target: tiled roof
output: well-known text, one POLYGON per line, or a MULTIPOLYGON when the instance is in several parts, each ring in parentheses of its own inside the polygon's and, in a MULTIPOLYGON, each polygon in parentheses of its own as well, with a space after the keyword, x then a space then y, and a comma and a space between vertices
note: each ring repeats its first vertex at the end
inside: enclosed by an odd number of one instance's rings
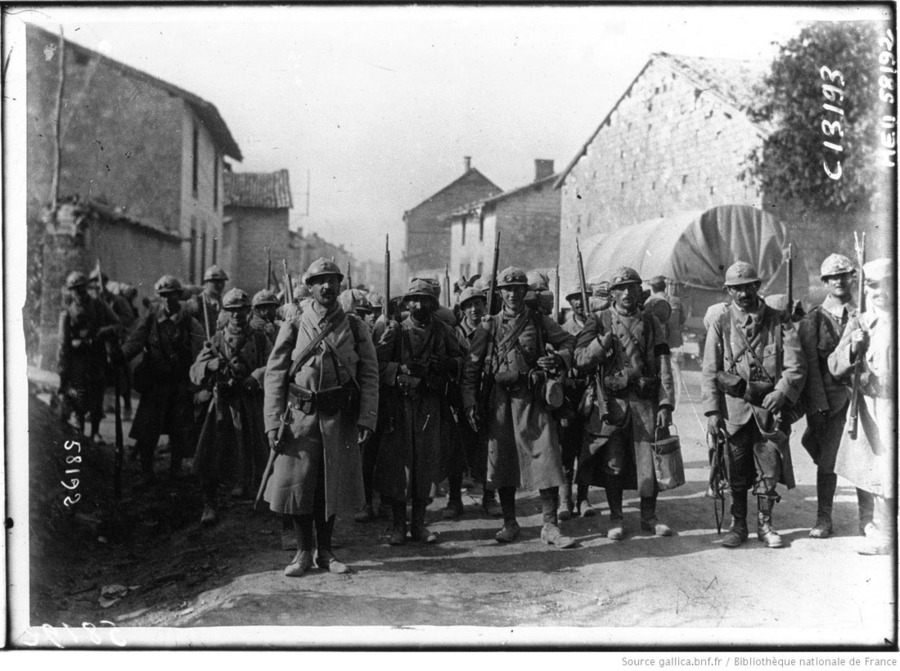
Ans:
MULTIPOLYGON (((239 161, 243 158, 239 148, 215 105, 192 93, 156 77, 73 42, 65 40, 66 49, 98 60, 128 76, 144 81, 186 101, 217 140, 222 148, 223 153, 239 161)), ((28 24, 27 29, 50 41, 58 41, 59 37, 51 32, 32 24, 28 24)))
POLYGON ((288 169, 284 169, 271 173, 242 173, 224 172, 225 207, 250 207, 276 209, 283 208, 292 208, 292 201, 290 189, 288 169))

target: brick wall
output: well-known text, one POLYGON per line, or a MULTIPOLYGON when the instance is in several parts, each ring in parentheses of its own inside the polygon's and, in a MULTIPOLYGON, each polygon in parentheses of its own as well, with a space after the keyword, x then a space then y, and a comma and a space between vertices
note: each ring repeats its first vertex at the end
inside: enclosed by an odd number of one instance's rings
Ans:
POLYGON ((445 265, 450 259, 451 238, 449 227, 439 222, 439 217, 463 206, 500 193, 499 189, 477 171, 473 169, 447 188, 408 212, 405 218, 406 228, 406 253, 409 277, 427 277, 438 271, 442 277, 445 265))
POLYGON ((575 237, 581 239, 675 212, 694 209, 703 210, 721 204, 744 204, 762 207, 761 197, 756 186, 739 178, 747 154, 762 141, 760 131, 739 111, 708 90, 700 90, 686 77, 658 59, 651 63, 618 105, 567 177, 562 188, 561 223, 559 264, 564 283, 575 280, 575 237))

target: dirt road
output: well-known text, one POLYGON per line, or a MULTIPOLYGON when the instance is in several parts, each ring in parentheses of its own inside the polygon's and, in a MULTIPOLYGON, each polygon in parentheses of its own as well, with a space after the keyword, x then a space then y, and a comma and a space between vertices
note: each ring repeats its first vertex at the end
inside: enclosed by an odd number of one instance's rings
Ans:
MULTIPOLYGON (((815 517, 815 469, 799 442, 801 422, 792 441, 797 488, 784 492, 773 517, 787 544, 782 550, 765 549, 754 537, 736 551, 721 548, 710 499, 705 498, 707 453, 699 409, 699 372, 685 370, 675 420, 681 437, 688 484, 660 495, 658 514, 678 532, 672 538, 657 538, 639 530, 636 492, 626 492, 626 541, 615 543, 606 539, 607 511, 603 490, 591 489, 591 501, 603 514, 564 523, 564 532, 577 538, 577 547, 561 551, 540 543, 540 509, 536 494, 519 492, 521 542, 502 546, 492 539, 499 522, 484 517, 476 505, 477 489, 466 493, 467 514, 459 521, 442 521, 440 511, 447 501, 438 497, 429 508, 429 525, 442 534, 437 545, 388 546, 386 519, 363 525, 341 517, 336 526, 337 556, 354 570, 347 576, 316 571, 296 580, 281 574, 292 553, 280 549, 280 522, 268 513, 252 513, 250 503, 231 501, 216 528, 200 528, 197 486, 191 479, 162 483, 150 493, 126 487, 127 535, 110 533, 102 526, 69 557, 64 572, 54 565, 68 558, 32 558, 44 573, 33 580, 32 624, 110 620, 132 644, 178 646, 201 640, 215 645, 354 646, 476 645, 525 647, 558 644, 593 647, 663 645, 880 646, 894 636, 896 611, 893 559, 857 555, 855 489, 841 480, 835 507, 836 536, 828 540, 810 540, 808 530, 815 517), (112 584, 132 589, 111 606, 100 607, 100 588, 112 584)), ((126 477, 134 479, 137 465, 130 461, 126 477)))

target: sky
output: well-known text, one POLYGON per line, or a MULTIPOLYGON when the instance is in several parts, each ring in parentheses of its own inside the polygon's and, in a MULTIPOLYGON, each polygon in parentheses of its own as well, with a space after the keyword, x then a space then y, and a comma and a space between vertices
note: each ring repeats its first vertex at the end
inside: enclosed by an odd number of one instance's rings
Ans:
POLYGON ((57 32, 61 26, 67 38, 195 93, 218 107, 245 159, 232 165, 235 172, 289 170, 293 197, 292 225, 342 244, 359 259, 381 259, 386 233, 395 255, 403 249, 403 214, 463 174, 465 156, 472 156, 472 165, 505 191, 533 181, 535 159, 554 159, 557 172, 566 167, 653 53, 661 51, 684 55, 771 61, 779 44, 797 33, 804 21, 873 18, 879 10, 850 6, 821 8, 789 6, 560 6, 466 6, 114 7, 23 7, 7 16, 7 25, 30 21, 57 32))

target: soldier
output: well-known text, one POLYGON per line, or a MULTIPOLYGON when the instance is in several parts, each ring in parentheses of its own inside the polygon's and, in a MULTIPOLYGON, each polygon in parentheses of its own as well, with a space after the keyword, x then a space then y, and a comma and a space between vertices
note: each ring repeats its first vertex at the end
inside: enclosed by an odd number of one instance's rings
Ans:
POLYGON ((222 308, 222 296, 225 284, 229 278, 225 271, 213 264, 206 271, 203 278, 204 287, 201 293, 187 300, 186 307, 190 315, 201 323, 206 337, 210 338, 216 330, 220 312, 222 308))
POLYGON ((334 262, 321 258, 312 263, 303 278, 312 296, 297 319, 283 322, 266 367, 264 410, 266 431, 275 460, 263 495, 273 512, 292 516, 299 548, 284 574, 290 577, 299 577, 313 567, 313 527, 317 549, 315 565, 333 573, 346 573, 350 569, 335 558, 331 545, 336 513, 342 510, 360 510, 363 494, 359 446, 371 437, 376 425, 378 401, 378 364, 367 325, 355 316, 343 313, 338 300, 343 274, 334 262))
POLYGON ((193 462, 193 473, 199 476, 204 504, 201 520, 202 525, 214 524, 218 519, 218 490, 221 483, 233 484, 237 495, 243 498, 251 497, 259 483, 268 453, 262 414, 263 397, 261 384, 272 345, 263 331, 253 329, 248 322, 252 303, 245 292, 234 287, 223 298, 223 311, 227 318, 226 325, 207 342, 190 369, 191 383, 212 390, 212 406, 206 417, 198 442, 193 462))
MULTIPOLYGON (((832 510, 837 481, 834 467, 849 404, 849 389, 832 376, 828 368, 828 357, 835 350, 850 319, 857 317, 857 309, 853 303, 851 287, 856 271, 849 259, 841 254, 832 254, 825 259, 821 267, 821 278, 829 292, 822 304, 812 309, 799 324, 799 336, 807 364, 807 379, 801 395, 802 405, 806 412, 807 426, 801 441, 816 465, 817 514, 816 521, 808 534, 813 538, 827 538, 832 535, 832 510)), ((871 520, 872 506, 871 496, 863 489, 857 489, 860 515, 860 534, 871 520)))
POLYGON ((624 540, 623 489, 636 488, 640 497, 640 528, 659 536, 673 535, 670 526, 660 521, 656 512, 659 489, 655 473, 653 446, 658 431, 668 429, 675 403, 670 363, 670 354, 661 325, 654 316, 638 307, 642 279, 634 269, 623 266, 614 272, 610 285, 612 306, 590 318, 579 335, 574 358, 578 367, 588 374, 601 365, 600 381, 606 400, 606 421, 617 430, 602 435, 586 427, 591 439, 586 440, 579 463, 578 483, 605 486, 610 512, 609 540, 624 540))
POLYGON ((342 292, 339 299, 341 306, 345 313, 352 313, 369 323, 368 317, 372 314, 372 312, 366 293, 359 289, 347 289, 342 292))
POLYGON ((70 414, 74 411, 79 432, 83 434, 85 429, 85 415, 90 414, 91 428, 90 441, 97 446, 104 443, 98 429, 103 416, 104 375, 107 365, 107 341, 117 347, 121 323, 110 307, 104 301, 91 297, 88 292, 88 279, 82 272, 74 271, 67 276, 66 287, 71 300, 60 316, 59 331, 58 367, 60 381, 59 393, 62 400, 62 418, 67 426, 70 414))
POLYGON ((192 425, 192 408, 189 372, 191 365, 199 353, 204 339, 202 327, 182 306, 179 300, 183 289, 179 280, 170 275, 164 275, 156 283, 155 290, 160 301, 137 325, 123 345, 122 352, 125 362, 143 352, 144 359, 135 372, 135 385, 143 390, 129 436, 136 441, 137 452, 140 456, 145 485, 154 481, 154 452, 161 434, 168 434, 171 456, 170 473, 174 478, 179 472, 182 460, 186 455, 186 444, 192 425))
POLYGON ((558 524, 559 488, 566 483, 556 423, 545 393, 553 378, 562 374, 570 364, 574 339, 549 317, 541 315, 525 306, 528 284, 525 272, 511 266, 499 274, 497 284, 503 304, 500 313, 481 323, 474 336, 463 370, 461 390, 465 415, 473 430, 479 432, 484 421, 488 437, 487 484, 498 491, 504 524, 495 537, 498 542, 513 542, 519 537, 520 527, 516 519, 515 495, 517 486, 539 491, 543 515, 542 542, 561 548, 572 547, 576 541, 563 535, 558 524), (482 377, 486 383, 481 384, 482 410, 477 404, 476 389, 482 377))
MULTIPOLYGON (((390 542, 393 546, 406 543, 406 501, 411 498, 412 506, 410 536, 414 541, 433 543, 438 537, 424 525, 429 493, 450 473, 463 472, 455 462, 463 457, 458 435, 447 435, 448 431, 456 431, 450 413, 446 390, 451 377, 458 374, 462 356, 457 339, 451 328, 436 316, 438 302, 434 285, 421 279, 413 279, 403 297, 409 316, 399 324, 392 322, 386 328, 377 348, 385 399, 386 412, 374 475, 374 489, 391 499, 393 523, 390 542)), ((451 491, 448 506, 461 508, 461 498, 457 492, 451 491)))
MULTIPOLYGON (((587 385, 587 375, 573 367, 564 380, 565 405, 567 410, 561 422, 561 439, 562 459, 566 477, 566 483, 560 490, 560 502, 559 519, 564 521, 570 519, 573 515, 594 516, 596 512, 588 500, 589 484, 578 484, 576 497, 573 501, 573 487, 575 476, 575 464, 580 454, 583 442, 584 418, 577 412, 587 385)), ((564 295, 571 309, 562 328, 576 339, 584 327, 587 317, 580 289, 573 288, 564 295)))
MULTIPOLYGON (((96 267, 89 276, 90 284, 90 292, 95 297, 105 302, 119 320, 121 326, 118 330, 119 342, 115 345, 120 348, 135 322, 137 315, 128 299, 122 295, 110 292, 110 284, 108 276, 104 273, 98 273, 96 267)), ((124 419, 130 420, 132 415, 131 383, 130 369, 126 366, 121 366, 109 371, 110 376, 118 376, 119 392, 122 397, 122 410, 124 419)), ((115 384, 115 379, 111 377, 111 381, 115 384)))
POLYGON ((836 473, 873 496, 873 519, 865 528, 866 541, 857 551, 864 555, 885 555, 891 553, 895 543, 897 526, 895 490, 896 466, 896 353, 892 329, 895 319, 892 310, 894 303, 895 272, 892 259, 882 258, 865 264, 863 268, 867 311, 849 320, 837 347, 828 358, 829 370, 834 377, 848 384, 852 384, 857 361, 861 359, 857 435, 855 439, 845 430, 838 452, 835 468, 836 473))
POLYGON ((258 292, 254 295, 251 303, 252 311, 249 323, 250 327, 264 333, 271 344, 273 345, 278 333, 277 314, 277 309, 281 304, 275 293, 271 290, 263 289, 258 292))
MULTIPOLYGON (((487 516, 497 518, 503 515, 496 498, 496 491, 486 484, 487 444, 482 434, 474 433, 464 415, 458 382, 452 395, 454 408, 457 414, 459 430, 466 455, 466 460, 475 479, 483 483, 482 509, 487 516)), ((483 292, 473 287, 467 287, 459 294, 459 306, 462 317, 455 330, 463 357, 469 352, 472 339, 486 311, 486 300, 483 292)))
POLYGON ((669 340, 668 328, 668 324, 672 314, 672 308, 666 293, 666 278, 658 275, 650 279, 649 284, 651 292, 644 304, 644 310, 655 316, 661 326, 666 339, 667 345, 669 340))
POLYGON ((701 383, 704 409, 710 434, 726 431, 728 468, 732 500, 731 509, 732 525, 722 542, 723 547, 736 548, 748 539, 747 517, 747 491, 752 488, 757 497, 758 513, 757 538, 768 548, 781 548, 784 542, 772 524, 772 510, 779 497, 775 488, 780 481, 791 489, 794 483, 787 436, 780 428, 782 411, 798 400, 806 378, 806 364, 796 331, 791 323, 783 320, 781 314, 767 305, 758 295, 761 282, 755 268, 746 262, 738 261, 726 270, 725 287, 732 300, 731 304, 719 304, 707 312, 708 328, 704 352, 701 383))
POLYGON ((377 292, 370 292, 368 296, 369 304, 371 308, 371 314, 365 318, 370 327, 370 329, 374 327, 376 321, 378 321, 382 314, 384 306, 384 296, 377 292))

